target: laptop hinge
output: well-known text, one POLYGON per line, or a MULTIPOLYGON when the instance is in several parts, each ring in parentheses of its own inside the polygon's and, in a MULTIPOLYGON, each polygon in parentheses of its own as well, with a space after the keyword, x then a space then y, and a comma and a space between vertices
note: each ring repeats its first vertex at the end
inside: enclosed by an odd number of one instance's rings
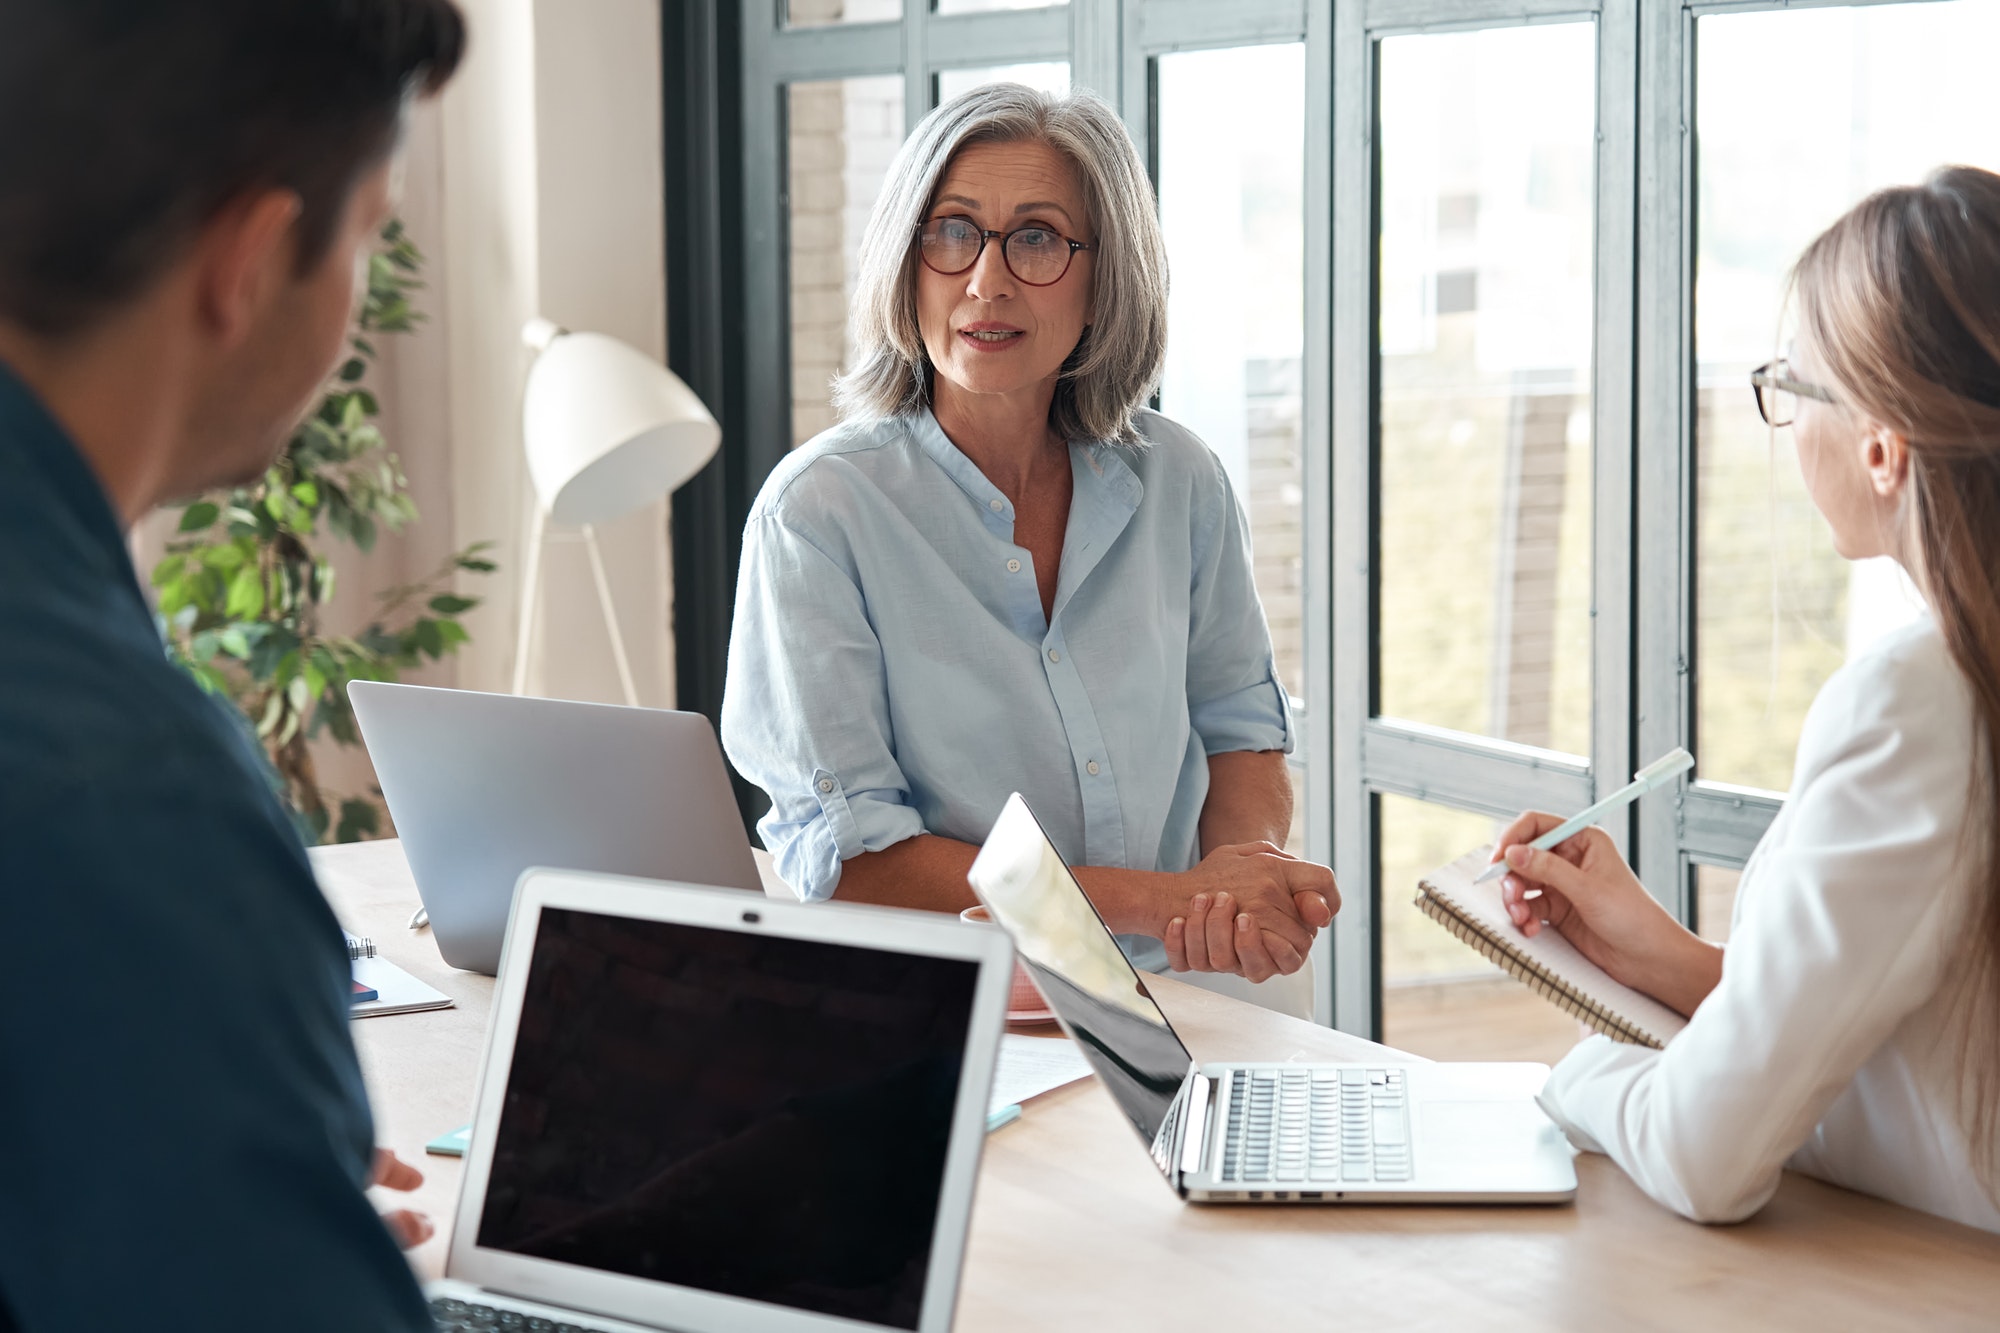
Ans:
POLYGON ((1179 1175, 1184 1176, 1198 1173, 1204 1164, 1207 1137, 1206 1128, 1214 1086, 1211 1080, 1199 1073, 1191 1073, 1188 1101, 1180 1132, 1179 1175))

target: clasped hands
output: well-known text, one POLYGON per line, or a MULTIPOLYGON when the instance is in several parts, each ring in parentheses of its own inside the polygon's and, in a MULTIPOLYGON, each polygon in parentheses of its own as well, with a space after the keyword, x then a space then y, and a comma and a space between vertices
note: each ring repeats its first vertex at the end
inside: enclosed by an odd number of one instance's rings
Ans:
POLYGON ((1238 973, 1255 983, 1302 968, 1316 932, 1330 925, 1341 902, 1333 874, 1328 868, 1296 858, 1268 841, 1216 847, 1194 868, 1177 877, 1170 915, 1161 934, 1172 970, 1238 973))

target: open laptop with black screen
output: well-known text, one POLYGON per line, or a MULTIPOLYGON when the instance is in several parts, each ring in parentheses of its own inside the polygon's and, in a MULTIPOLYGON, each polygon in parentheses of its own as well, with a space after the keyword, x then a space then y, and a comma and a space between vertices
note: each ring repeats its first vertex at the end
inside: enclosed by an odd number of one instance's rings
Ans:
POLYGON ((514 899, 445 1277, 428 1291, 442 1330, 505 1327, 751 1333, 894 1329, 936 1333, 950 1325, 1011 969, 1006 936, 937 914, 865 906, 747 901, 739 892, 539 868, 524 873, 514 899))
POLYGON ((1308 1064, 1213 1063, 1197 1065, 1021 797, 1011 796, 971 868, 969 879, 994 921, 1006 930, 1045 998, 1130 1120, 1170 1185, 1189 1201, 1269 1203, 1563 1202, 1575 1196, 1576 1182, 1571 1150, 1534 1100, 1549 1071, 1546 1065, 1522 1063, 1308 1064))

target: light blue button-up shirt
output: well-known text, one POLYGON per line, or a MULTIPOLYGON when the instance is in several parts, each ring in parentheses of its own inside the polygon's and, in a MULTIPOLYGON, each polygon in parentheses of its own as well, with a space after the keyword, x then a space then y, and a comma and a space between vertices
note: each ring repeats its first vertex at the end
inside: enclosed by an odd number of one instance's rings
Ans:
MULTIPOLYGON (((787 882, 809 901, 832 896, 845 859, 925 832, 979 844, 1012 791, 1021 792, 1069 863, 1179 872, 1200 860, 1197 825, 1208 788, 1208 753, 1292 749, 1292 724, 1252 575, 1246 522, 1221 464, 1192 433, 1153 412, 1139 416, 1146 448, 1071 444, 1074 489, 1052 615, 1045 619, 1030 551, 1014 542, 1014 506, 925 412, 912 417, 837 426, 796 451, 769 476, 746 523, 721 734, 734 765, 773 801, 758 830, 787 882)), ((1123 938, 1136 964, 1163 966, 1158 940, 1123 938)))

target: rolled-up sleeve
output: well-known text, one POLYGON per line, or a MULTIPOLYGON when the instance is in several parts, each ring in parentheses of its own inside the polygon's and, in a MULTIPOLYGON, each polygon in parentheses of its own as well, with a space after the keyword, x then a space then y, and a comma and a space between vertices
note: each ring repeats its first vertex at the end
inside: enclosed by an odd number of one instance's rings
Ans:
POLYGON ((1254 583, 1248 524, 1225 471, 1210 454, 1213 471, 1212 491, 1192 508, 1195 520, 1187 666, 1187 692, 1190 721, 1208 755, 1236 751, 1292 751, 1295 743, 1288 697, 1278 677, 1270 633, 1254 583))
POLYGON ((720 735, 737 771, 768 793, 772 806, 757 827, 784 880, 806 901, 829 899, 839 883, 842 861, 866 851, 878 851, 925 830, 893 750, 883 653, 853 573, 776 515, 754 516, 745 530, 720 735))

